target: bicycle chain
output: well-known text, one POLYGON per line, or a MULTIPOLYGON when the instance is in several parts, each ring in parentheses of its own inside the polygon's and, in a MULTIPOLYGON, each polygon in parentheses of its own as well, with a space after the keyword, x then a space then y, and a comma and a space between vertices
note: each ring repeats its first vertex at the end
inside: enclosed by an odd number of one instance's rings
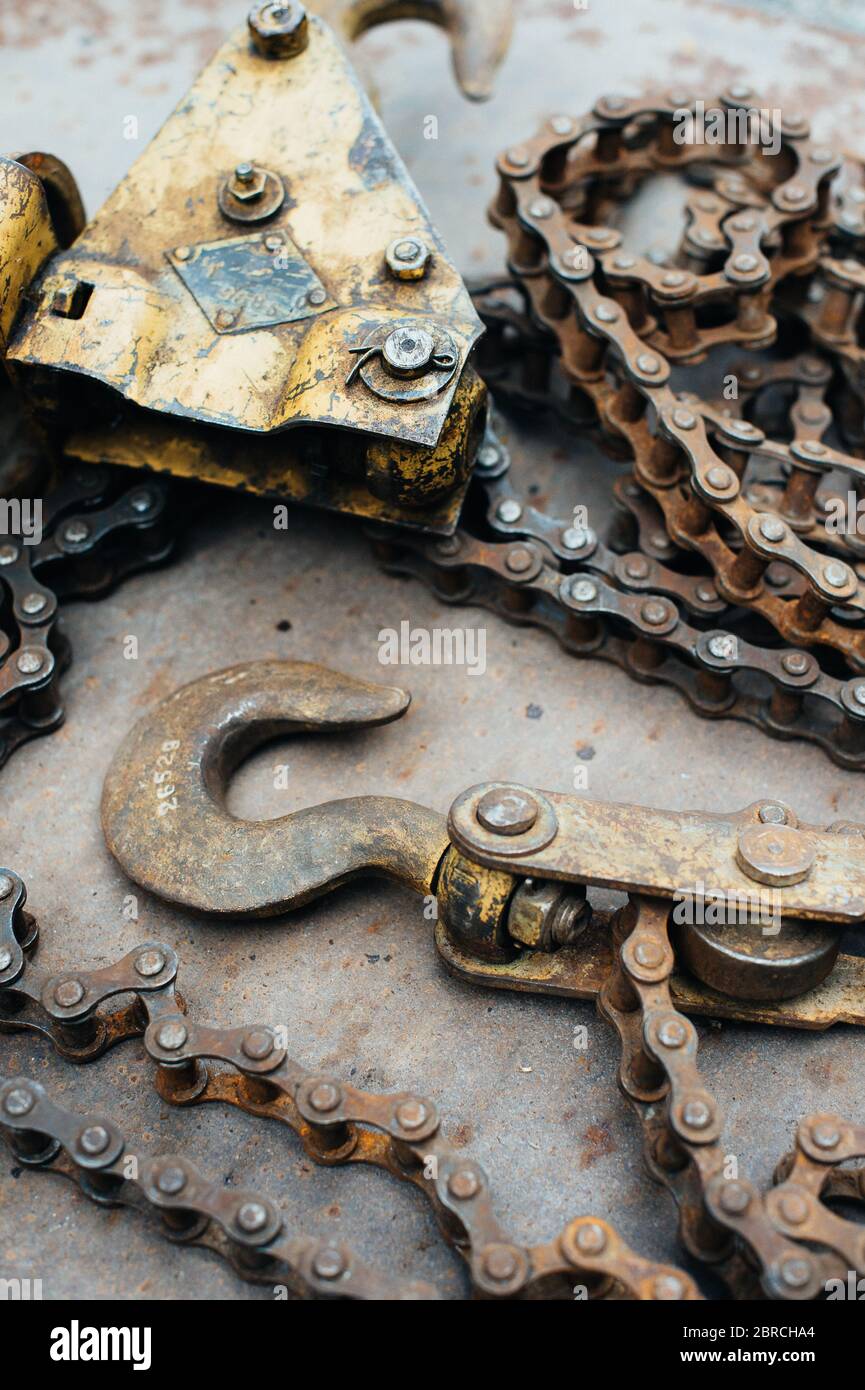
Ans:
MULTIPOLYGON (((264 1024, 221 1029, 192 1022, 176 990, 177 954, 165 944, 144 942, 118 961, 97 971, 74 970, 43 978, 26 978, 27 962, 37 943, 37 926, 23 910, 27 891, 17 874, 0 871, 0 1032, 32 1031, 49 1039, 59 1055, 72 1062, 90 1062, 124 1039, 143 1037, 146 1054, 157 1065, 156 1089, 165 1102, 183 1106, 219 1101, 293 1128, 313 1162, 328 1166, 354 1162, 371 1164, 414 1186, 429 1200, 445 1239, 466 1259, 474 1294, 486 1298, 571 1296, 576 1282, 597 1298, 696 1299, 702 1297, 690 1277, 681 1270, 638 1257, 603 1218, 576 1218, 549 1242, 526 1247, 511 1239, 494 1215, 489 1179, 481 1165, 445 1141, 434 1102, 408 1092, 384 1095, 362 1091, 331 1076, 308 1071, 288 1056, 276 1029, 264 1024), (117 995, 131 995, 131 1002, 113 1012, 99 1012, 101 1005, 117 995), (214 1071, 204 1064, 215 1060, 228 1070, 214 1071)), ((325 1272, 311 1278, 311 1246, 302 1245, 295 1264, 310 1288, 335 1293, 348 1286, 356 1297, 383 1297, 383 1285, 360 1267, 340 1244, 315 1247, 327 1251, 325 1272)), ((104 1168, 111 1183, 117 1178, 119 1158, 107 1147, 98 1160, 88 1154, 73 1120, 42 1129, 32 1115, 10 1115, 3 1099, 29 1083, 15 1081, 0 1094, 0 1128, 33 1129, 60 1141, 71 1163, 89 1175, 104 1168)), ((237 1193, 223 1203, 189 1203, 189 1209, 230 1228, 230 1239, 237 1245, 237 1193)), ((168 1204, 154 1197, 153 1184, 146 1185, 149 1202, 185 1212, 185 1194, 168 1204)), ((163 1159, 150 1162, 183 1167, 183 1161, 163 1159)), ((286 1247, 268 1252, 289 1261, 286 1247)), ((46 1146, 34 1141, 37 1154, 46 1146)))
MULTIPOLYGON (((494 393, 520 408, 554 410, 566 423, 598 438, 611 456, 629 461, 633 470, 615 481, 616 502, 633 515, 640 547, 615 557, 590 528, 546 516, 503 486, 501 452, 491 440, 481 452, 473 501, 456 536, 437 541, 379 527, 373 533, 385 569, 423 579, 444 602, 479 603, 509 619, 550 629, 568 651, 609 659, 640 681, 673 685, 702 717, 744 719, 774 736, 810 740, 847 770, 865 766, 865 628, 865 547, 855 531, 833 533, 825 516, 837 493, 818 489, 835 469, 865 494, 865 461, 823 442, 834 417, 826 393, 840 400, 840 426, 856 450, 865 441, 857 319, 865 271, 844 252, 865 229, 863 171, 810 141, 805 120, 786 117, 778 159, 759 158, 754 145, 677 145, 672 135, 675 114, 693 103, 674 93, 661 99, 602 98, 588 117, 553 117, 533 140, 507 150, 498 161, 501 188, 489 216, 508 238, 508 277, 473 289, 474 302, 487 327, 478 366, 494 393), (598 224, 624 207, 649 174, 683 171, 705 183, 686 201, 686 230, 674 265, 631 254, 617 228, 598 224), (719 346, 747 347, 755 359, 736 369, 740 397, 720 404, 672 388, 671 368, 690 370, 719 346), (754 422, 768 389, 782 387, 793 393, 780 443, 754 422), (813 349, 781 362, 759 357, 796 319, 812 333, 813 349)), ((733 113, 760 108, 755 96, 736 90, 705 106, 733 113)))
POLYGON ((0 768, 25 741, 54 731, 64 720, 58 682, 71 657, 69 643, 57 624, 60 601, 98 599, 131 573, 163 563, 174 546, 168 524, 166 483, 153 478, 130 487, 126 472, 92 467, 67 474, 42 503, 42 535, 32 543, 20 534, 0 538, 0 768))
POLYGON ((744 1177, 731 1174, 721 1141, 723 1119, 697 1068, 698 1041, 694 1025, 673 1006, 669 983, 675 960, 668 934, 669 903, 635 896, 618 915, 615 932, 618 947, 612 972, 599 997, 599 1011, 616 1029, 623 1049, 618 1083, 642 1122, 646 1166, 654 1179, 668 1188, 679 1207, 680 1237, 693 1256, 715 1268, 737 1298, 748 1298, 760 1291, 774 1299, 809 1300, 823 1292, 830 1277, 845 1279, 849 1270, 865 1271, 865 1235, 861 1223, 836 1216, 822 1199, 829 1197, 865 1202, 865 1166, 841 1169, 837 1165, 865 1157, 865 1129, 830 1114, 809 1115, 798 1127, 795 1150, 776 1167, 775 1186, 765 1195, 744 1177))

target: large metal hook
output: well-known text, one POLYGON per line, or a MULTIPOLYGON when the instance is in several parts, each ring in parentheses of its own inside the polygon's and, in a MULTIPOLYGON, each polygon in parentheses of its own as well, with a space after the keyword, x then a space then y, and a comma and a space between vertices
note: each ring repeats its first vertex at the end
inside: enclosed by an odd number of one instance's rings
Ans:
POLYGON ((216 915, 267 916, 298 906, 362 873, 392 877, 422 893, 432 892, 437 868, 449 844, 445 817, 414 803, 386 796, 365 796, 333 801, 264 822, 241 820, 227 811, 225 797, 229 776, 258 745, 293 731, 330 732, 380 726, 404 715, 411 697, 402 690, 372 684, 310 663, 266 661, 240 665, 200 678, 175 692, 136 723, 114 757, 103 788, 102 821, 107 845, 129 877, 148 890, 175 904, 216 915))
POLYGON ((487 100, 492 94, 495 76, 509 48, 513 24, 513 0, 319 0, 314 9, 351 41, 377 25, 404 18, 424 20, 443 28, 450 38, 455 73, 461 90, 471 100, 487 100))

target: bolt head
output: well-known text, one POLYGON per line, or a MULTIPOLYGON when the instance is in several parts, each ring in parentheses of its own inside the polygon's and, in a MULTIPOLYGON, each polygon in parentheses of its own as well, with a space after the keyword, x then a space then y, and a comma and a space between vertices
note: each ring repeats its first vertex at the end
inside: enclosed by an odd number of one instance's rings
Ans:
POLYGON ((536 823, 539 813, 539 805, 530 794, 517 788, 495 788, 485 793, 478 804, 476 812, 477 819, 484 828, 494 834, 512 836, 527 833, 536 823))
POLYGON ((421 375, 428 369, 435 352, 435 343, 431 334, 425 329, 418 326, 404 326, 393 331, 386 339, 382 349, 382 359, 387 369, 392 375, 410 377, 421 375))
POLYGON ((426 242, 420 236, 401 236, 390 242, 385 253, 385 260, 390 276, 399 281, 416 281, 425 277, 433 254, 426 242))
POLYGON ((304 6, 295 0, 269 0, 269 4, 255 5, 248 15, 248 25, 253 44, 259 53, 267 57, 283 59, 294 57, 306 48, 309 40, 308 21, 304 6))

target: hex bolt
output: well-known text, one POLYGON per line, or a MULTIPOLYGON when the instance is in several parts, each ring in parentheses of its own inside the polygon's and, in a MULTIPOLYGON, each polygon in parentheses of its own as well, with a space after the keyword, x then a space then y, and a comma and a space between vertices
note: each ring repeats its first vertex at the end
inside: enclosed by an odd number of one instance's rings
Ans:
POLYGON ((14 1118, 19 1118, 29 1113, 35 1107, 36 1099, 32 1092, 18 1086, 6 1094, 3 1104, 4 1112, 14 1118))
POLYGON ((813 1125, 811 1131, 811 1137, 815 1146, 823 1150, 827 1151, 837 1148, 841 1141, 841 1134, 837 1127, 830 1122, 823 1121, 813 1125))
POLYGON ((188 1180, 186 1172, 178 1165, 169 1165, 160 1172, 156 1180, 155 1185, 158 1191, 165 1196, 176 1196, 186 1188, 188 1180))
POLYGON ((571 581, 569 588, 570 597, 579 603, 593 602, 598 596, 598 588, 595 582, 589 579, 582 578, 571 581))
POLYGON ((0 874, 0 900, 3 900, 11 894, 15 885, 13 879, 8 875, 4 874, 0 874))
POLYGON ((665 1048, 676 1049, 684 1046, 689 1036, 689 1030, 687 1026, 680 1018, 671 1018, 664 1021, 657 1030, 657 1038, 665 1048))
POLYGON ((243 1039, 241 1048, 245 1056, 254 1061, 263 1061, 273 1053, 275 1046, 273 1035, 268 1029, 252 1029, 243 1039))
POLYGON ((448 1179, 447 1188, 448 1193, 456 1200, 463 1201, 473 1198, 480 1190, 481 1185, 478 1176, 474 1170, 469 1168, 462 1168, 454 1171, 448 1179))
POLYGON ((41 652, 31 649, 24 649, 18 655, 16 662, 17 669, 22 674, 36 674, 41 670, 45 662, 44 656, 41 652))
POLYGON ((307 15, 304 6, 295 0, 271 0, 251 11, 248 17, 248 26, 254 47, 261 55, 272 58, 285 59, 295 57, 306 49, 309 41, 309 28, 307 15))
POLYGON ((92 1125, 84 1129, 78 1136, 77 1145, 82 1152, 91 1157, 96 1157, 105 1152, 110 1143, 110 1135, 107 1129, 101 1125, 92 1125))
POLYGON ((48 604, 48 599, 46 595, 37 592, 33 592, 26 595, 23 599, 21 605, 22 611, 29 616, 35 616, 44 611, 48 604))
POLYGON ((338 1107, 341 1101, 341 1093, 338 1087, 329 1082, 321 1082, 314 1086, 309 1093, 309 1103, 312 1109, 319 1113, 329 1113, 338 1107))
POLYGON ((247 1201, 242 1204, 236 1214, 236 1224, 244 1233, 252 1235, 261 1232, 267 1225, 269 1217, 267 1208, 259 1201, 247 1201))
POLYGON ((766 517, 761 520, 759 527, 761 536, 767 541, 774 543, 782 541, 788 532, 785 524, 776 518, 766 517))
POLYGON ((75 978, 60 982, 55 988, 53 997, 57 1005, 63 1008, 71 1008, 78 1004, 84 997, 85 991, 82 983, 75 978))
POLYGON ((719 1204, 721 1208, 728 1216, 742 1216, 748 1209, 751 1203, 751 1194, 745 1186, 735 1181, 728 1181, 721 1190, 719 1197, 719 1204))
POLYGON ((594 1222, 590 1222, 580 1226, 576 1233, 575 1242, 578 1249, 585 1255, 596 1256, 602 1254, 608 1243, 607 1235, 602 1226, 594 1222))
POLYGON ((426 1105, 418 1099, 411 1099, 402 1102, 396 1107, 395 1118, 400 1128, 406 1131, 411 1132, 421 1128, 427 1122, 428 1112, 426 1105))
POLYGON ((777 803, 770 802, 764 804, 759 808, 758 815, 760 821, 765 824, 787 824, 787 813, 784 807, 777 803))
POLYGON ((158 1030, 156 1036, 156 1041, 160 1048, 166 1051, 176 1051, 183 1047, 188 1038, 188 1029, 183 1022, 175 1020, 164 1023, 158 1030))
POLYGON ((713 1116, 712 1110, 708 1103, 700 1099, 693 1099, 684 1103, 681 1113, 683 1121, 688 1128, 699 1130, 707 1129, 712 1122, 713 1116))
POLYGON ((485 1275, 495 1282, 502 1283, 510 1280, 516 1275, 518 1268, 518 1262, 516 1253, 511 1246, 498 1244, 488 1246, 481 1254, 481 1267, 485 1275))
POLYGON ((513 524, 517 522, 522 515, 522 508, 520 504, 516 499, 506 498, 497 506, 496 513, 498 519, 507 524, 513 524))
POLYGON ((537 801, 528 793, 516 788, 493 788, 481 798, 476 810, 476 818, 484 828, 494 834, 509 836, 524 834, 530 830, 537 820, 540 810, 537 801))
POLYGON ((385 259, 389 272, 394 279, 401 281, 416 281, 425 277, 431 258, 430 248, 422 238, 413 235, 398 238, 390 243, 385 252, 385 259))
POLYGON ((135 971, 144 978, 150 978, 160 973, 166 965, 166 956, 160 949, 145 950, 137 956, 134 962, 135 971))
POLYGON ((326 1280, 336 1279, 344 1273, 347 1267, 345 1258, 340 1250, 333 1246, 325 1246, 317 1251, 312 1262, 312 1268, 315 1275, 319 1278, 326 1280))

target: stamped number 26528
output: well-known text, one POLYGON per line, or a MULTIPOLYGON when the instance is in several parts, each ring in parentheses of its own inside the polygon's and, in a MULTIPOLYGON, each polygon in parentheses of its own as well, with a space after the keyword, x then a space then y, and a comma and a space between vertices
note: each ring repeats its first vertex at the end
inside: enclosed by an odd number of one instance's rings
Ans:
POLYGON ((167 740, 161 744, 161 751, 156 761, 156 769, 153 773, 153 781, 156 787, 157 805, 157 816, 163 816, 179 808, 171 770, 180 742, 173 740, 167 740))

